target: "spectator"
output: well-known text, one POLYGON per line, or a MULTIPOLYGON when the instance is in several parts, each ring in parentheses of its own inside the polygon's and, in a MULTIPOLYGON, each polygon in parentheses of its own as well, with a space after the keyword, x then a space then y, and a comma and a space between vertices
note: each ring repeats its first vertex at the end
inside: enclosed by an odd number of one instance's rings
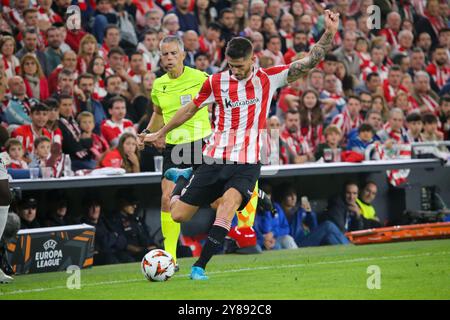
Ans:
POLYGON ((83 202, 86 209, 86 214, 81 219, 81 223, 85 223, 95 227, 95 242, 94 255, 94 265, 100 265, 132 262, 134 261, 128 254, 126 250, 127 244, 127 240, 125 236, 115 231, 110 222, 103 216, 101 203, 98 200, 90 198, 83 202))
POLYGON ((420 71, 424 71, 426 66, 426 56, 422 49, 415 47, 417 48, 414 48, 411 54, 410 65, 408 72, 412 77, 413 79, 415 78, 415 74, 420 71))
POLYGON ((388 67, 384 64, 385 56, 383 47, 379 46, 373 46, 370 52, 371 61, 369 63, 366 67, 362 69, 362 80, 366 80, 368 75, 372 73, 377 73, 382 81, 386 80, 388 76, 388 67))
POLYGON ((97 0, 96 9, 91 19, 93 19, 92 34, 96 37, 98 44, 103 44, 105 41, 107 31, 109 26, 114 26, 118 23, 118 19, 117 14, 114 9, 110 0, 97 0))
MULTIPOLYGON (((255 224, 258 241, 258 245, 263 249, 268 250, 291 249, 297 249, 298 247, 294 239, 291 235, 290 227, 286 217, 286 215, 281 206, 274 204, 277 210, 274 214, 270 211, 258 212, 255 217, 255 224)), ((295 206, 296 196, 288 195, 282 199, 281 205, 291 208, 295 206)))
POLYGON ((364 83, 361 84, 355 87, 355 94, 358 94, 362 92, 367 92, 372 95, 382 93, 382 89, 381 84, 382 84, 381 79, 378 73, 373 72, 368 74, 364 82, 364 83))
POLYGON ((431 57, 430 51, 432 46, 432 41, 431 37, 428 33, 424 32, 423 32, 419 34, 417 38, 416 43, 417 48, 422 49, 420 50, 424 53, 425 59, 429 60, 428 59, 428 57, 431 57))
POLYGON ((103 136, 107 141, 111 147, 117 146, 119 138, 123 133, 128 132, 135 134, 136 132, 132 121, 125 119, 126 111, 126 101, 122 97, 118 96, 110 100, 109 107, 108 111, 111 117, 111 119, 104 120, 101 126, 101 132, 103 136))
POLYGON ((343 41, 343 45, 332 53, 339 59, 337 60, 343 61, 349 73, 359 78, 361 72, 360 67, 362 62, 355 51, 356 39, 357 36, 355 32, 349 31, 344 33, 343 41))
POLYGON ((382 227, 380 220, 376 214, 376 211, 372 204, 377 194, 378 189, 376 184, 371 181, 367 181, 361 191, 359 198, 355 199, 357 204, 360 209, 363 222, 364 229, 375 228, 382 227))
POLYGON ((311 88, 317 91, 318 92, 322 92, 323 88, 324 80, 324 74, 322 70, 315 68, 308 73, 307 82, 307 87, 311 88))
POLYGON ((281 51, 281 40, 279 35, 270 35, 267 40, 267 49, 262 52, 263 55, 274 59, 274 65, 284 65, 285 63, 283 55, 281 51))
MULTIPOLYGON (((30 155, 32 160, 30 164, 30 168, 42 168, 51 167, 48 163, 51 156, 51 142, 49 138, 44 136, 43 136, 36 138, 34 141, 34 151, 32 155, 30 155)), ((55 177, 55 175, 52 176, 55 177)))
POLYGON ((325 129, 324 133, 325 139, 325 143, 319 144, 315 153, 315 160, 319 160, 324 157, 324 150, 327 149, 331 149, 333 152, 340 148, 341 143, 342 139, 342 134, 341 130, 336 126, 334 125, 330 125, 325 129))
MULTIPOLYGON (((226 9, 222 9, 219 13, 219 21, 222 26, 221 36, 221 40, 225 43, 228 43, 231 39, 233 37, 237 35, 234 33, 235 19, 235 14, 231 8, 224 8, 226 9)), ((222 57, 226 56, 224 54, 225 46, 223 46, 221 55, 222 57)))
POLYGON ((31 197, 25 197, 17 203, 16 208, 18 214, 20 218, 21 225, 21 229, 28 229, 37 228, 41 227, 39 222, 37 220, 37 202, 35 198, 31 197))
POLYGON ((106 116, 102 105, 99 101, 94 98, 95 78, 92 74, 84 73, 79 76, 78 81, 78 86, 83 93, 82 97, 76 100, 77 108, 78 112, 89 111, 94 117, 94 122, 95 126, 94 130, 96 134, 100 134, 100 127, 102 123, 106 118, 106 116))
POLYGON ((399 54, 403 54, 408 56, 411 54, 411 50, 413 45, 414 36, 412 32, 408 30, 401 30, 398 35, 398 45, 394 46, 390 54, 390 57, 393 58, 399 54))
POLYGON ((378 137, 379 137, 381 142, 390 146, 394 144, 410 143, 409 138, 407 133, 403 126, 404 122, 404 115, 403 111, 397 108, 393 108, 389 113, 389 117, 388 122, 384 127, 384 128, 377 133, 378 137))
POLYGON ((406 118, 406 126, 408 130, 408 135, 409 141, 414 142, 421 142, 422 140, 421 131, 422 133, 423 125, 422 118, 420 114, 416 112, 415 112, 408 114, 406 118))
POLYGON ((380 35, 384 37, 387 42, 389 43, 390 47, 394 47, 398 44, 398 40, 397 38, 399 30, 400 32, 401 22, 401 17, 399 13, 394 11, 392 12, 391 12, 387 15, 385 28, 380 31, 380 35))
POLYGON ((324 245, 348 244, 348 240, 344 236, 332 222, 325 221, 319 227, 316 214, 312 209, 307 197, 302 197, 301 204, 297 205, 297 194, 294 188, 287 186, 283 186, 281 188, 283 195, 281 203, 275 203, 274 206, 278 212, 284 212, 288 220, 291 234, 299 248, 300 247, 304 247, 324 245))
POLYGON ((293 46, 294 28, 295 27, 293 15, 287 12, 283 12, 281 15, 279 26, 280 27, 279 32, 282 42, 282 51, 284 54, 287 50, 287 48, 291 48, 293 46))
POLYGON ((38 33, 36 29, 27 29, 24 33, 24 37, 23 41, 24 43, 24 47, 16 53, 16 57, 21 60, 23 56, 28 53, 34 54, 38 59, 42 69, 45 74, 50 74, 47 64, 46 57, 43 51, 38 48, 38 33))
POLYGON ((59 115, 59 108, 58 101, 57 101, 53 99, 49 99, 45 101, 45 103, 48 107, 48 119, 45 128, 50 134, 53 145, 59 145, 59 150, 61 150, 62 144, 62 135, 61 128, 60 130, 58 125, 59 115))
MULTIPOLYGON (((99 55, 105 59, 107 58, 111 49, 115 48, 119 48, 119 46, 121 39, 120 31, 119 27, 113 24, 109 24, 104 30, 104 37, 103 41, 98 42, 103 44, 99 50, 99 55)), ((97 40, 100 39, 96 35, 97 40)))
POLYGON ((361 109, 360 113, 365 119, 368 112, 371 108, 372 104, 372 95, 365 91, 361 91, 359 94, 359 96, 361 104, 361 109))
POLYGON ((344 141, 343 139, 344 144, 347 140, 347 136, 353 128, 358 128, 362 124, 363 120, 360 114, 361 109, 361 105, 359 97, 353 95, 348 97, 347 104, 346 108, 339 114, 334 117, 331 123, 337 126, 341 131, 343 135, 344 141))
POLYGON ((16 48, 16 43, 15 39, 11 36, 4 36, 0 38, 0 53, 2 57, 5 72, 8 78, 12 78, 14 76, 19 74, 20 62, 18 58, 14 55, 16 48))
POLYGON ((53 26, 46 30, 48 45, 44 51, 45 56, 47 63, 48 70, 45 72, 49 72, 46 76, 50 75, 52 71, 56 69, 58 65, 60 65, 63 58, 63 52, 60 48, 62 44, 62 38, 60 30, 56 27, 53 26))
POLYGON ((422 113, 426 113, 430 112, 434 114, 438 115, 439 111, 439 97, 435 92, 431 90, 430 85, 430 77, 428 73, 424 71, 418 71, 415 76, 414 91, 411 98, 413 110, 417 109, 422 113))
POLYGON ((25 54, 21 60, 21 75, 24 80, 26 87, 27 92, 27 96, 31 98, 35 98, 41 100, 45 100, 49 97, 48 84, 45 76, 43 72, 40 64, 35 55, 31 54, 25 54))
POLYGON ((324 84, 323 89, 320 94, 320 100, 324 107, 323 109, 326 127, 331 122, 334 117, 341 113, 344 108, 346 104, 345 98, 338 92, 337 83, 337 78, 334 74, 324 75, 324 84))
POLYGON ((353 75, 349 74, 344 63, 341 61, 337 61, 336 64, 336 70, 335 74, 339 83, 341 87, 339 91, 344 93, 346 96, 351 95, 353 94, 354 90, 355 87, 358 82, 358 80, 353 75))
POLYGON ((8 86, 10 90, 10 94, 8 99, 4 102, 2 110, 2 120, 8 124, 8 128, 10 132, 19 126, 25 124, 30 124, 31 122, 30 113, 32 104, 35 102, 26 95, 26 87, 22 77, 18 76, 14 76, 8 80, 8 86))
POLYGON ((200 70, 207 73, 207 74, 212 75, 213 73, 213 69, 211 68, 209 59, 207 54, 200 52, 199 52, 194 56, 195 64, 194 68, 198 70, 200 70))
POLYGON ((5 145, 5 149, 8 154, 10 158, 10 164, 6 166, 8 167, 6 168, 17 169, 28 169, 28 163, 23 160, 24 156, 24 150, 21 141, 15 138, 11 138, 6 141, 5 145))
POLYGON ((308 38, 306 32, 305 32, 301 30, 296 30, 293 34, 293 42, 292 47, 289 47, 286 51, 284 55, 284 59, 286 64, 290 64, 292 61, 297 60, 298 54, 302 52, 309 52, 309 45, 308 38))
POLYGON ((335 224, 342 233, 364 229, 363 221, 361 215, 361 210, 356 202, 358 195, 358 185, 354 182, 347 182, 344 186, 343 194, 333 197, 328 200, 328 206, 322 217, 324 221, 329 221, 335 224))
POLYGON ((364 123, 358 128, 358 134, 357 136, 350 139, 349 140, 347 146, 347 150, 356 152, 364 156, 365 156, 365 152, 368 146, 370 146, 373 142, 374 144, 374 135, 375 133, 373 128, 370 124, 364 123))
POLYGON ((194 14, 190 12, 189 11, 189 5, 190 5, 188 0, 175 0, 175 8, 170 12, 173 13, 177 16, 179 20, 180 30, 184 32, 189 30, 193 30, 194 31, 198 34, 199 33, 199 29, 198 22, 194 14))
MULTIPOLYGON (((413 100, 410 96, 410 95, 403 91, 399 91, 395 97, 393 106, 400 109, 407 115, 413 112, 417 111, 417 110, 414 106, 412 100, 413 100)), ((404 75, 409 77, 409 73, 404 75)), ((413 90, 409 91, 412 92, 412 91, 413 90)))
POLYGON ((76 71, 77 63, 77 56, 75 52, 71 50, 64 52, 61 65, 60 65, 50 74, 48 78, 49 90, 50 93, 54 93, 62 90, 59 83, 59 73, 64 69, 69 71, 71 76, 74 81, 78 76, 78 72, 76 71))
POLYGON ((123 168, 128 173, 136 173, 140 172, 140 160, 139 151, 137 147, 137 141, 136 136, 132 133, 123 133, 120 138, 118 146, 105 154, 103 158, 99 163, 99 167, 104 167, 123 168))
MULTIPOLYGON (((144 20, 139 16, 144 12, 138 7, 137 16, 138 26, 143 27, 144 32, 150 29, 153 29, 157 31, 161 30, 163 15, 164 17, 164 12, 157 6, 145 11, 144 20)), ((166 12, 171 10, 173 7, 171 1, 163 0, 164 4, 165 4, 165 8, 170 8, 166 12)), ((140 4, 143 2, 141 1, 138 3, 140 4)))
POLYGON ((180 28, 179 19, 177 15, 173 13, 168 13, 170 14, 165 15, 162 21, 162 31, 164 35, 175 35, 180 36, 183 34, 180 30, 180 28))
POLYGON ((380 113, 384 122, 388 119, 389 113, 389 109, 387 105, 386 101, 383 95, 379 95, 377 94, 372 96, 372 105, 371 110, 375 111, 380 113))
POLYGON ((81 40, 77 60, 77 69, 78 73, 82 74, 87 72, 88 67, 93 59, 98 55, 98 49, 97 42, 94 36, 90 34, 86 34, 81 40))
POLYGON ((84 111, 78 114, 77 118, 80 128, 82 132, 79 140, 84 140, 83 145, 90 146, 89 150, 92 155, 97 162, 101 159, 103 155, 109 148, 107 141, 100 135, 98 135, 92 131, 94 131, 94 115, 88 111, 84 111))
POLYGON ((147 70, 150 70, 156 73, 160 68, 159 63, 160 57, 158 44, 159 44, 158 36, 158 32, 153 29, 149 29, 151 30, 146 31, 143 37, 143 41, 138 44, 137 50, 143 54, 144 61, 147 70))
MULTIPOLYGON (((200 35, 199 40, 199 48, 200 52, 207 54, 210 60, 210 64, 215 68, 219 67, 222 60, 222 54, 220 45, 221 29, 221 25, 217 23, 213 22, 208 25, 206 33, 200 35)), ((262 51, 262 47, 259 47, 260 51, 262 51)), ((254 42, 254 48, 256 45, 254 42)))
POLYGON ((135 214, 138 202, 130 193, 123 191, 119 193, 117 210, 113 215, 111 219, 111 224, 117 233, 124 236, 127 242, 126 249, 128 255, 132 257, 134 261, 141 261, 143 257, 148 251, 156 248, 153 240, 149 235, 144 220, 135 214))
POLYGON ((94 76, 94 89, 92 95, 93 99, 100 101, 108 94, 105 88, 105 75, 106 63, 105 59, 99 56, 95 56, 88 67, 88 72, 94 76))
MULTIPOLYGON (((207 31, 208 26, 212 23, 214 18, 210 6, 210 1, 208 0, 196 0, 195 3, 194 10, 194 14, 196 18, 198 25, 199 30, 199 34, 205 34, 207 31)), ((244 18, 244 23, 245 21, 245 16, 244 18)))
POLYGON ((248 26, 244 28, 240 35, 241 36, 250 38, 251 36, 254 32, 258 32, 261 30, 262 24, 262 16, 261 16, 257 14, 251 14, 248 18, 248 26))
POLYGON ((53 227, 66 226, 72 224, 71 220, 67 216, 68 204, 67 199, 63 196, 59 195, 59 198, 56 194, 51 197, 50 203, 49 201, 48 205, 49 209, 48 208, 47 219, 44 224, 48 227, 53 227))
POLYGON ((48 119, 48 107, 42 103, 38 103, 32 107, 30 117, 31 115, 31 124, 26 124, 19 127, 12 132, 11 136, 18 139, 23 145, 23 150, 27 155, 31 155, 34 151, 34 140, 40 137, 45 136, 50 139, 53 137, 51 135, 45 127, 47 123, 48 119))
MULTIPOLYGON (((421 134, 421 139, 426 142, 429 141, 443 141, 443 136, 442 132, 438 131, 438 119, 434 114, 430 113, 426 113, 422 115, 423 127, 423 131, 421 134)), ((445 146, 442 150, 442 151, 446 151, 446 150, 445 146)))
POLYGON ((440 15, 439 0, 430 0, 426 2, 425 10, 422 15, 417 16, 415 24, 415 30, 417 35, 424 32, 430 35, 432 39, 433 46, 436 46, 438 43, 438 35, 440 30, 448 26, 446 24, 443 17, 440 15))
POLYGON ((199 40, 198 36, 196 32, 192 30, 187 30, 183 35, 183 40, 185 52, 186 56, 184 60, 184 65, 193 68, 195 67, 195 56, 199 51, 199 40))
POLYGON ((389 70, 388 74, 388 78, 383 82, 383 86, 384 96, 389 106, 393 106, 393 100, 396 94, 401 90, 407 92, 407 90, 401 83, 402 76, 402 72, 399 66, 397 65, 393 65, 389 70))
POLYGON ((433 91, 438 92, 446 84, 447 80, 450 76, 450 73, 448 48, 442 46, 438 46, 434 48, 432 56, 432 63, 429 64, 426 69, 427 73, 432 77, 434 86, 433 91))
POLYGON ((320 106, 319 97, 316 91, 308 89, 303 92, 303 93, 300 99, 300 105, 299 109, 301 120, 300 127, 301 125, 301 133, 306 139, 313 153, 319 144, 324 142, 323 131, 323 116, 322 111, 320 106))
POLYGON ((300 115, 298 110, 288 110, 285 116, 285 121, 284 128, 280 135, 283 145, 281 149, 282 159, 283 164, 291 164, 293 163, 298 164, 303 163, 314 160, 314 157, 307 142, 302 135, 300 130, 300 115))
POLYGON ((64 154, 69 154, 72 162, 72 170, 75 171, 81 169, 94 169, 96 165, 95 161, 89 153, 89 145, 84 145, 82 140, 80 140, 81 136, 81 130, 73 115, 74 105, 73 97, 65 94, 62 94, 59 99, 59 113, 60 117, 58 121, 62 134, 63 138, 62 150, 64 154))

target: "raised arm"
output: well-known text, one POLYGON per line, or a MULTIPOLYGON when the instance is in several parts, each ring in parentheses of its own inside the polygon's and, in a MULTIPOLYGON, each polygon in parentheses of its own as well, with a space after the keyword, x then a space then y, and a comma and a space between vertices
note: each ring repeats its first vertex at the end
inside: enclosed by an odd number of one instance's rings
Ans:
POLYGON ((325 10, 325 25, 326 29, 320 40, 311 49, 309 53, 305 58, 292 62, 289 67, 288 78, 288 82, 290 83, 295 81, 301 77, 307 75, 309 71, 315 67, 324 57, 327 52, 331 49, 333 39, 338 29, 339 23, 339 13, 334 13, 329 10, 325 10))

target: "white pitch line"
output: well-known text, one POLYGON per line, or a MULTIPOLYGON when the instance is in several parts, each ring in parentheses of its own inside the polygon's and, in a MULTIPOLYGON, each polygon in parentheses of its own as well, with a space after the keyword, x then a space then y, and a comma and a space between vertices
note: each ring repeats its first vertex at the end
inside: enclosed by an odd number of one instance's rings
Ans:
MULTIPOLYGON (((369 257, 334 261, 328 261, 312 263, 294 264, 288 265, 266 266, 247 268, 234 269, 228 270, 207 272, 209 275, 241 272, 261 270, 269 270, 275 268, 293 268, 333 264, 342 264, 376 260, 397 259, 414 258, 433 255, 450 255, 450 250, 437 253, 429 253, 393 256, 369 257)), ((40 288, 25 290, 19 290, 8 292, 0 292, 0 296, 4 296, 22 294, 40 292, 62 289, 67 289, 67 286, 55 286, 57 287, 40 288)), ((110 285, 128 283, 146 281, 143 278, 133 279, 88 283, 81 286, 83 287, 87 287, 103 285, 110 285)), ((190 274, 178 274, 172 278, 187 277, 190 274)))

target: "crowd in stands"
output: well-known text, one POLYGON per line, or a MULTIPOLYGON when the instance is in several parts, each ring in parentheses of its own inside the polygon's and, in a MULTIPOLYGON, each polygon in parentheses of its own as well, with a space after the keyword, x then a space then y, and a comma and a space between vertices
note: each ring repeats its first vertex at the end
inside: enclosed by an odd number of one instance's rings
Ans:
MULTIPOLYGON (((224 53, 227 42, 234 36, 247 37, 253 42, 257 66, 263 68, 290 63, 305 56, 324 31, 323 10, 329 9, 339 12, 341 22, 331 50, 320 64, 307 76, 281 89, 273 100, 266 128, 279 130, 278 139, 271 147, 270 163, 295 164, 318 161, 362 161, 368 148, 374 147, 373 159, 410 157, 411 152, 403 152, 413 142, 450 140, 450 9, 446 0, 239 0, 1 0, 0 5, 0 146, 11 158, 9 172, 31 168, 51 168, 53 177, 59 177, 71 171, 82 174, 101 167, 121 168, 130 173, 154 170, 150 156, 161 154, 164 143, 138 151, 136 134, 146 127, 153 111, 151 96, 153 81, 165 73, 159 54, 159 42, 165 35, 178 35, 183 41, 186 53, 185 65, 213 74, 227 69, 224 53), (80 6, 82 27, 75 30, 67 20, 66 10, 71 4, 80 6), (380 26, 371 28, 372 17, 367 10, 374 3, 381 9, 380 26)), ((299 247, 320 243, 344 243, 343 233, 367 222, 356 212, 351 220, 328 213, 321 222, 305 200, 299 207, 292 189, 287 188, 276 207, 278 216, 266 212, 258 215, 256 224, 259 246, 266 249, 299 247)), ((106 235, 105 243, 120 254, 102 256, 105 261, 125 261, 136 258, 153 245, 149 239, 139 239, 127 246, 118 232, 106 235)), ((103 222, 97 204, 93 202, 85 219, 108 231, 119 227, 127 215, 117 216, 115 221, 103 222)), ((344 195, 330 203, 335 212, 354 212, 356 198, 355 190, 346 190, 344 195)), ((24 227, 37 227, 35 204, 28 202, 19 212, 24 227)), ((61 225, 66 223, 64 202, 53 207, 44 225, 61 225)), ((405 180, 400 172, 391 172, 391 183, 398 184, 405 180)), ((354 184, 345 188, 358 189, 354 184)))

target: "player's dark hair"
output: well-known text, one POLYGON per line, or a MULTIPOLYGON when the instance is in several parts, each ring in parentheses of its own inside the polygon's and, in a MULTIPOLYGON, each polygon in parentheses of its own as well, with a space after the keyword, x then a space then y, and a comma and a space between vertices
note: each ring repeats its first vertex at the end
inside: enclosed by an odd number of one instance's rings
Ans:
POLYGON ((236 37, 232 39, 231 39, 226 49, 226 56, 227 56, 233 59, 246 58, 247 58, 252 55, 253 51, 253 46, 251 42, 247 39, 243 37, 236 37))

